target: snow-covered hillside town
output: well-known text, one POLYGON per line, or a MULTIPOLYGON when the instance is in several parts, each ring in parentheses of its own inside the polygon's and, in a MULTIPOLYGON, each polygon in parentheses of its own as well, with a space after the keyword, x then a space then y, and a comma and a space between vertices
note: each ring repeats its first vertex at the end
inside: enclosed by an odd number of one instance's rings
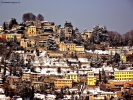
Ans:
POLYGON ((107 30, 106 26, 97 25, 93 28, 89 30, 86 29, 81 33, 78 28, 73 26, 71 22, 67 21, 63 24, 65 26, 57 25, 53 22, 45 21, 25 21, 19 24, 15 18, 11 18, 8 22, 4 22, 2 26, 0 26, 0 100, 132 100, 133 94, 133 53, 132 40, 128 40, 124 37, 120 37, 120 36, 107 30))

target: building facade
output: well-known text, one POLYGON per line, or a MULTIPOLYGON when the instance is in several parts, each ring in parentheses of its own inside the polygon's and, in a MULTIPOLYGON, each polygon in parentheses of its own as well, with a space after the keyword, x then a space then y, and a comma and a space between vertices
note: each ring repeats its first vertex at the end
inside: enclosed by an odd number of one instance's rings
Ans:
POLYGON ((115 71, 114 74, 115 80, 133 80, 133 70, 118 70, 120 71, 115 71))
POLYGON ((37 35, 36 32, 36 26, 29 26, 27 30, 27 35, 30 36, 36 36, 37 35))
POLYGON ((78 82, 78 78, 77 73, 67 73, 65 76, 66 79, 72 79, 74 82, 78 82))
POLYGON ((94 76, 94 72, 93 71, 89 71, 87 75, 87 85, 91 85, 91 86, 96 84, 96 77, 94 76))
POLYGON ((56 88, 61 88, 65 86, 68 86, 69 88, 73 88, 72 87, 73 80, 71 79, 56 79, 54 82, 55 89, 56 88))
POLYGON ((62 51, 75 51, 76 45, 77 44, 71 43, 60 43, 59 46, 59 50, 62 51))
POLYGON ((30 73, 23 73, 22 78, 21 77, 22 81, 31 81, 30 75, 31 77, 30 73))

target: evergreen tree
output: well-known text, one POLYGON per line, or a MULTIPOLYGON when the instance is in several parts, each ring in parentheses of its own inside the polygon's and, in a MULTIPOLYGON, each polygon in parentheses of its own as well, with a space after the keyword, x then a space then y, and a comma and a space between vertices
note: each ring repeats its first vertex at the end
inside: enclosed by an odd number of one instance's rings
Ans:
POLYGON ((4 73, 3 73, 5 77, 6 73, 6 68, 7 66, 5 61, 4 66, 4 73))
POLYGON ((17 25, 18 24, 15 18, 11 18, 9 22, 9 29, 13 29, 12 28, 15 23, 17 25))
POLYGON ((10 77, 12 74, 12 67, 10 65, 10 77))
POLYGON ((120 60, 120 55, 118 53, 114 53, 116 54, 114 55, 112 61, 116 63, 118 63, 120 60))
POLYGON ((7 29, 6 24, 6 22, 4 22, 3 25, 3 29, 6 30, 7 29))
POLYGON ((61 67, 58 67, 57 70, 58 73, 61 73, 61 67))
POLYGON ((33 85, 32 87, 30 100, 34 100, 34 94, 35 90, 33 85))
POLYGON ((79 45, 83 43, 83 39, 81 35, 81 34, 80 32, 77 36, 77 40, 79 45))
POLYGON ((60 37, 60 41, 65 41, 65 35, 63 31, 61 29, 60 37))
POLYGON ((36 55, 39 56, 39 51, 40 50, 36 49, 36 55))
POLYGON ((101 82, 101 73, 99 69, 99 82, 101 82))
POLYGON ((1 73, 1 69, 2 67, 0 63, 0 65, 0 71, 1 73))
POLYGON ((9 90, 7 86, 4 91, 4 93, 6 97, 9 96, 9 90))
POLYGON ((13 76, 16 76, 16 67, 14 65, 13 70, 13 76))
POLYGON ((51 36, 53 35, 49 35, 47 39, 47 49, 50 50, 57 50, 57 45, 53 37, 51 36))
POLYGON ((106 83, 107 83, 107 79, 106 74, 103 68, 102 67, 102 72, 103 82, 106 83))
POLYGON ((16 34, 14 37, 14 42, 17 43, 18 42, 17 39, 16 34))
POLYGON ((104 45, 100 45, 102 46, 100 47, 102 51, 105 51, 105 46, 104 45))

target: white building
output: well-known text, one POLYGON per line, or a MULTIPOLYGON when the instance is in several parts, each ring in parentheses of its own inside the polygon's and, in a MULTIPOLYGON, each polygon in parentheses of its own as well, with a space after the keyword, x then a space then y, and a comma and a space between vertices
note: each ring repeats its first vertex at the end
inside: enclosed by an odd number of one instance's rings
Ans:
POLYGON ((3 31, 3 27, 1 25, 0 28, 0 32, 3 31))

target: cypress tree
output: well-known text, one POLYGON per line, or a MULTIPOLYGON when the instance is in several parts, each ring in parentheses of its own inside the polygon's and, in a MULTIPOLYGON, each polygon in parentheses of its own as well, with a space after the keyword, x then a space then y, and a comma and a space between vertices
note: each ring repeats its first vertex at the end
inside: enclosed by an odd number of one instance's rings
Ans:
POLYGON ((101 73, 99 69, 99 82, 101 82, 101 73))

